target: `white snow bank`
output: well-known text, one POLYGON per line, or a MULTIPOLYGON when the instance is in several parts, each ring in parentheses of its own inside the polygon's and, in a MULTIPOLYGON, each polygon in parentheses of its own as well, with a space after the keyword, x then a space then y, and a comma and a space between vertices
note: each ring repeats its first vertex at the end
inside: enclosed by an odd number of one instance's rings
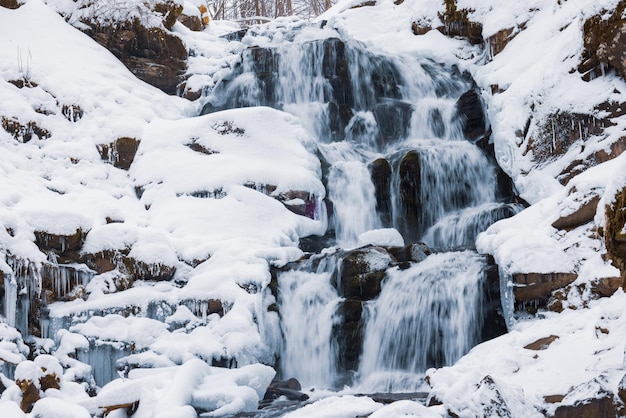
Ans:
POLYGON ((377 229, 368 231, 359 235, 358 240, 358 246, 372 245, 387 246, 404 246, 404 240, 400 233, 395 228, 387 228, 383 229, 377 229))

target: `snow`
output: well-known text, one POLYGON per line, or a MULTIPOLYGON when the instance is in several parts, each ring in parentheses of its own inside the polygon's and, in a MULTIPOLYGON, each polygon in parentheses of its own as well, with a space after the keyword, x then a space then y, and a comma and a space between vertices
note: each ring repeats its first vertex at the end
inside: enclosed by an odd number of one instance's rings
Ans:
POLYGON ((384 229, 377 229, 368 231, 359 235, 358 241, 359 246, 371 245, 384 246, 404 246, 404 240, 399 232, 393 228, 388 228, 384 229))

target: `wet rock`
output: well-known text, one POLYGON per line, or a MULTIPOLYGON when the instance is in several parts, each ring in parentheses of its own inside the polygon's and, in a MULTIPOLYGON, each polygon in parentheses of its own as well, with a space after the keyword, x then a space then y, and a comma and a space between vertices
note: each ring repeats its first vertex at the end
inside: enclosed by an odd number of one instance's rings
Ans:
POLYGON ((551 335, 548 337, 541 338, 523 347, 526 349, 538 351, 547 349, 549 345, 550 345, 560 337, 553 335, 551 335))
POLYGON ((464 136, 468 139, 474 141, 483 137, 486 133, 486 118, 484 113, 482 101, 479 94, 476 89, 471 89, 461 95, 455 104, 455 108, 458 116, 462 122, 462 128, 464 136))
POLYGON ((140 141, 134 138, 126 137, 117 138, 112 144, 105 144, 97 146, 102 159, 111 163, 116 167, 124 170, 128 170, 134 160, 140 141))
POLYGON ((344 42, 337 38, 330 38, 323 41, 323 46, 324 52, 322 65, 323 75, 329 82, 332 88, 333 97, 328 101, 336 103, 338 106, 347 105, 352 108, 354 105, 354 95, 346 53, 346 47, 344 42))
MULTIPOLYGON (((137 77, 169 94, 176 95, 178 86, 186 69, 187 52, 181 39, 164 29, 156 27, 148 28, 142 25, 138 20, 121 23, 115 26, 105 26, 93 24, 87 33, 95 40, 114 54, 137 77)), ((166 8, 168 13, 164 16, 164 24, 167 28, 172 18, 174 23, 177 17, 175 10, 166 8)))
POLYGON ((397 261, 401 263, 417 263, 422 261, 426 259, 432 252, 430 248, 426 244, 422 243, 415 243, 402 247, 392 247, 388 248, 389 253, 394 256, 397 261))
POLYGON ((401 160, 399 168, 399 174, 400 178, 399 191, 403 204, 401 208, 400 218, 403 219, 405 226, 404 230, 414 232, 410 237, 404 237, 412 241, 416 241, 423 233, 424 227, 420 222, 421 202, 421 175, 420 158, 417 151, 409 151, 401 160))
POLYGON ((17 118, 9 118, 2 116, 1 119, 1 125, 4 130, 13 136, 16 141, 23 143, 27 143, 35 136, 39 139, 46 139, 50 138, 51 134, 49 131, 38 126, 36 122, 30 121, 23 125, 17 118))
POLYGON ((371 164, 370 168, 371 178, 375 188, 376 200, 376 209, 381 218, 382 223, 384 227, 390 227, 392 223, 391 183, 391 177, 392 171, 390 163, 384 158, 378 158, 371 164))
POLYGON ((362 320, 362 312, 363 310, 362 301, 354 298, 352 299, 347 299, 338 305, 338 313, 343 320, 333 327, 333 335, 336 335, 339 355, 338 360, 338 365, 340 370, 357 370, 363 341, 363 336, 364 324, 362 320))
POLYGON ((397 140, 406 138, 408 136, 413 109, 410 104, 399 100, 387 99, 376 105, 373 112, 379 129, 383 145, 390 143, 397 140))
POLYGON ((605 215, 606 223, 603 229, 598 232, 603 235, 607 251, 607 257, 611 260, 612 264, 620 270, 622 280, 626 279, 626 234, 624 233, 626 226, 626 187, 617 193, 612 204, 605 207, 605 215))
POLYGON ((302 388, 298 380, 294 378, 282 381, 275 381, 271 382, 264 396, 263 401, 266 402, 274 400, 282 396, 286 396, 289 400, 302 401, 308 400, 309 396, 301 392, 300 392, 302 388))
POLYGON ((373 299, 379 295, 381 288, 381 283, 385 275, 385 271, 393 262, 392 258, 383 248, 377 247, 367 247, 355 250, 347 253, 341 264, 341 275, 340 279, 342 295, 347 298, 354 298, 364 301, 373 299))
POLYGON ((556 272, 552 273, 517 273, 512 275, 513 285, 514 283, 513 293, 517 302, 522 302, 534 300, 547 301, 550 297, 552 291, 566 286, 576 280, 578 274, 569 272, 556 272))

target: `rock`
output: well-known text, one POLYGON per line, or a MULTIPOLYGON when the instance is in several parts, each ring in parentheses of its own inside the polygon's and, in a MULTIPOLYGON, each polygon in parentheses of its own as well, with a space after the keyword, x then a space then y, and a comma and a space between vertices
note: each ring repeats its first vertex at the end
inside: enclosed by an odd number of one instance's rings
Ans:
POLYGON ((468 17, 469 11, 465 9, 457 10, 456 0, 444 0, 446 10, 443 14, 437 13, 444 25, 443 27, 438 27, 437 29, 446 36, 467 38, 472 45, 483 44, 482 29, 482 24, 470 21, 468 17))
POLYGON ((32 410, 33 406, 40 398, 39 390, 34 384, 32 380, 16 380, 16 383, 22 393, 22 398, 20 402, 20 407, 23 412, 28 413, 32 410))
POLYGON ((541 338, 523 347, 526 349, 538 351, 540 350, 544 350, 555 341, 560 338, 559 337, 554 335, 551 335, 548 337, 541 338))
POLYGON ((584 40, 584 48, 581 62, 578 68, 579 72, 583 74, 583 79, 588 80, 602 76, 612 68, 624 79, 626 79, 626 23, 623 19, 623 15, 626 8, 626 2, 621 0, 610 14, 601 12, 586 21, 583 26, 584 40))
POLYGON ((126 137, 122 137, 115 140, 113 143, 109 144, 99 145, 98 149, 102 159, 111 163, 116 167, 124 170, 128 170, 133 162, 140 143, 140 141, 134 138, 126 137))
POLYGON ((418 36, 423 35, 429 32, 433 28, 429 25, 424 25, 419 22, 418 22, 413 21, 411 27, 412 31, 414 35, 418 36))
POLYGON ((420 223, 421 201, 421 177, 420 158, 418 152, 412 150, 405 154, 400 163, 399 170, 400 181, 399 190, 402 202, 399 215, 404 225, 401 231, 414 231, 404 240, 413 241, 417 241, 423 234, 425 226, 420 223))
POLYGON ((171 30, 180 15, 182 14, 183 8, 182 4, 179 2, 171 0, 165 0, 154 5, 154 10, 162 15, 163 15, 163 25, 167 30, 171 30))
POLYGON ((486 134, 486 118, 484 113, 482 101, 480 96, 476 89, 471 89, 460 96, 455 105, 456 111, 458 116, 461 120, 463 133, 466 138, 472 141, 479 139, 486 134))
POLYGON ((592 221, 595 215, 600 198, 597 194, 590 198, 582 203, 583 204, 573 212, 562 216, 554 222, 552 223, 552 227, 565 230, 572 229, 592 221))
POLYGON ((403 247, 392 247, 388 248, 389 253, 394 256, 397 261, 401 263, 411 262, 415 263, 420 262, 426 259, 432 252, 430 248, 426 244, 422 243, 414 243, 403 247))
POLYGON ((51 134, 49 131, 38 126, 36 122, 30 121, 23 125, 17 118, 8 118, 2 115, 1 120, 1 125, 4 130, 13 136, 15 140, 22 143, 26 143, 30 141, 34 135, 41 140, 50 138, 51 134))
POLYGON ((590 284, 590 289, 593 295, 597 297, 610 297, 622 286, 624 282, 624 278, 620 277, 607 277, 603 278, 597 278, 592 280, 590 284))
POLYGON ((23 3, 21 1, 17 0, 0 0, 0 7, 4 7, 10 9, 16 9, 20 7, 23 3))
POLYGON ((178 17, 178 21, 189 29, 193 31, 202 31, 203 27, 202 19, 199 12, 198 15, 192 15, 182 14, 178 17))
MULTIPOLYGON (((501 394, 496 383, 492 377, 487 374, 479 383, 475 385, 475 390, 471 397, 475 409, 480 410, 477 416, 486 417, 512 418, 512 415, 508 406, 501 394)), ((453 413, 455 411, 449 411, 453 413)))
POLYGON ((69 105, 62 105, 61 111, 63 115, 68 121, 72 122, 76 122, 83 117, 84 113, 81 107, 75 104, 69 105))
POLYGON ((553 404, 558 403, 559 403, 563 400, 565 396, 560 394, 555 394, 557 395, 550 395, 544 396, 544 402, 553 404))
POLYGON ((381 283, 385 275, 385 271, 393 262, 391 257, 382 247, 364 247, 364 248, 353 250, 346 254, 341 263, 341 273, 340 284, 342 296, 349 298, 354 298, 364 301, 373 299, 379 295, 381 288, 381 283))
POLYGON ((626 279, 626 234, 624 233, 626 226, 626 186, 622 190, 617 193, 612 204, 605 207, 605 213, 606 225, 598 232, 603 236, 607 251, 607 257, 611 260, 612 264, 620 270, 622 281, 626 279))
POLYGON ((390 163, 384 158, 378 158, 371 164, 370 168, 371 178, 375 188, 376 202, 376 209, 380 216, 384 227, 390 227, 392 223, 391 183, 391 179, 392 171, 390 163))
POLYGON ((87 233, 80 228, 78 228, 73 234, 65 235, 50 233, 46 231, 36 231, 34 232, 36 244, 42 252, 46 253, 50 251, 54 251, 58 254, 66 254, 79 251, 84 243, 87 233))
POLYGON ((272 401, 281 396, 286 396, 289 400, 302 401, 308 400, 309 396, 301 392, 301 386, 298 380, 294 378, 283 381, 275 381, 271 382, 265 393, 263 400, 265 402, 272 401))
POLYGON ((572 145, 578 141, 585 140, 591 136, 600 135, 606 127, 610 126, 611 122, 606 118, 600 119, 590 114, 573 113, 560 111, 549 115, 530 131, 526 152, 532 152, 532 157, 535 162, 542 163, 552 161, 566 154, 572 145))
POLYGON ((574 281, 578 277, 576 273, 566 272, 555 272, 553 273, 518 273, 511 275, 514 285, 513 291, 516 302, 522 302, 536 300, 547 301, 550 297, 552 291, 566 286, 574 281))
POLYGON ((363 340, 363 336, 364 324, 362 320, 362 314, 363 308, 361 300, 351 298, 344 301, 339 304, 337 311, 342 320, 333 327, 333 335, 337 337, 338 359, 338 366, 340 370, 358 370, 359 362, 363 340))
POLYGON ((623 403, 626 404, 626 375, 624 375, 618 385, 618 396, 623 403))
POLYGON ((554 418, 594 418, 623 416, 623 406, 611 391, 606 388, 606 382, 601 378, 597 378, 579 385, 573 388, 563 399, 560 406, 555 411, 554 418))
POLYGON ((512 39, 516 36, 518 32, 515 32, 514 28, 506 28, 508 29, 503 29, 492 35, 487 38, 486 42, 489 49, 489 53, 492 58, 501 52, 512 39))
POLYGON ((373 112, 378 126, 383 146, 397 140, 403 139, 407 137, 409 132, 413 107, 408 103, 400 100, 390 99, 386 99, 376 105, 373 112))
MULTIPOLYGON (((124 22, 114 26, 102 26, 94 23, 88 33, 91 37, 114 54, 123 63, 140 79, 160 89, 169 94, 176 94, 186 68, 187 51, 181 39, 164 29, 156 27, 148 28, 142 25, 138 20, 131 22, 124 22)), ((164 22, 166 26, 171 18, 175 19, 176 12, 172 11, 164 16, 164 22)))

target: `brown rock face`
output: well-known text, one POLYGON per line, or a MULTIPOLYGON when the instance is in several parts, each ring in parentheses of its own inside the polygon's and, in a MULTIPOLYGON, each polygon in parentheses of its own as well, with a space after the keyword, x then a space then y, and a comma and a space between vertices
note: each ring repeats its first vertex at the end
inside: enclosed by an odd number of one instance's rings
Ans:
POLYGON ((22 393, 22 398, 20 403, 20 407, 25 413, 29 413, 32 409, 35 402, 37 402, 40 398, 39 391, 31 380, 17 380, 16 383, 20 389, 22 393))
MULTIPOLYGON (((160 89, 169 94, 176 94, 178 85, 182 80, 182 76, 186 68, 187 52, 180 38, 161 28, 147 28, 141 25, 139 21, 125 22, 115 27, 94 25, 89 33, 96 41, 109 50, 128 67, 130 71, 142 80, 160 89)), ((164 23, 167 28, 170 14, 166 14, 164 23)))
POLYGON ((489 47, 489 54, 493 57, 502 52, 508 43, 514 38, 517 33, 514 32, 514 28, 508 28, 499 31, 495 34, 487 38, 487 43, 489 47))
POLYGON ((607 71, 614 69, 622 78, 626 79, 626 23, 622 17, 623 13, 626 8, 626 1, 621 0, 607 19, 606 17, 606 10, 586 21, 584 25, 584 49, 582 57, 582 61, 578 68, 579 72, 583 73, 584 79, 589 80, 601 76, 607 71))
POLYGON ((457 10, 456 0, 444 0, 446 10, 444 14, 439 14, 439 18, 444 22, 444 26, 436 29, 445 35, 453 37, 460 37, 467 38, 471 44, 476 45, 483 43, 482 30, 482 25, 475 22, 471 22, 468 18, 469 11, 464 9, 457 10))
POLYGON ((555 412, 554 418, 611 418, 619 416, 617 406, 614 402, 613 395, 607 393, 604 397, 595 398, 579 402, 573 405, 563 405, 558 407, 555 412))
POLYGON ((542 300, 547 301, 554 290, 561 288, 573 282, 577 277, 576 273, 518 273, 513 275, 513 282, 515 286, 513 290, 516 302, 521 302, 535 300, 542 300))
POLYGON ((52 250, 59 254, 67 254, 73 252, 79 251, 83 244, 86 237, 86 232, 79 228, 75 232, 74 234, 68 235, 60 235, 54 234, 44 231, 35 231, 35 242, 40 249, 44 252, 52 250))
POLYGON ((38 126, 35 122, 31 121, 23 124, 15 118, 9 118, 2 116, 1 119, 1 125, 4 130, 13 136, 16 141, 23 143, 29 142, 33 138, 33 134, 40 139, 48 139, 51 135, 49 131, 38 126))
POLYGON ((126 137, 117 138, 112 144, 107 144, 99 145, 98 148, 102 159, 111 163, 116 167, 124 170, 128 170, 134 160, 140 141, 134 138, 126 137))
POLYGON ((626 188, 623 188, 616 196, 613 204, 605 208, 606 220, 606 224, 604 230, 604 238, 608 256, 614 265, 620 270, 622 280, 626 279, 626 235, 623 231, 626 226, 626 188))

